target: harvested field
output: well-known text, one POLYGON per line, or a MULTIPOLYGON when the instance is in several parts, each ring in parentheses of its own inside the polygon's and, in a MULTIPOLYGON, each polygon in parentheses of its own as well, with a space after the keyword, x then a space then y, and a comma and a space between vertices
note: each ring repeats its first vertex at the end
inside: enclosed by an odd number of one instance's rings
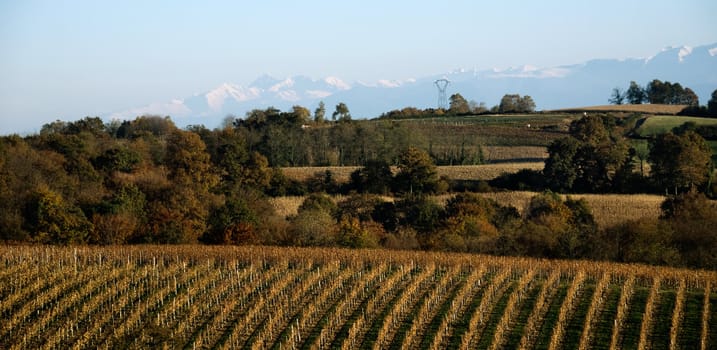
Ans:
MULTIPOLYGON (((503 173, 515 173, 522 169, 542 170, 544 166, 544 162, 515 162, 511 163, 502 163, 475 165, 455 166, 437 166, 438 176, 445 176, 450 179, 459 180, 490 180, 495 178, 503 173)), ((282 169, 286 177, 299 181, 305 181, 316 174, 322 174, 327 171, 331 171, 334 179, 340 183, 345 183, 349 182, 351 173, 361 167, 348 166, 346 167, 332 166, 324 167, 287 167, 282 169)), ((538 148, 545 152, 545 148, 539 147, 525 147, 525 154, 538 156, 541 154, 538 148)), ((508 150, 496 146, 495 151, 499 153, 519 152, 518 151, 508 150)), ((395 173, 396 169, 394 166, 393 170, 395 173)))
POLYGON ((548 155, 547 148, 540 146, 483 146, 483 152, 484 158, 487 163, 501 162, 508 162, 519 165, 523 162, 533 162, 537 160, 542 160, 547 159, 548 155))
POLYGON ((686 105, 677 105, 655 104, 638 104, 634 105, 630 104, 626 104, 622 105, 607 105, 583 107, 564 109, 548 111, 552 113, 559 112, 569 113, 590 112, 620 112, 635 113, 658 114, 676 115, 689 106, 686 105))
MULTIPOLYGON (((665 198, 665 196, 641 194, 632 195, 618 194, 569 194, 561 197, 570 197, 574 199, 585 199, 591 209, 595 219, 601 229, 629 221, 643 218, 647 218, 657 220, 660 214, 660 206, 665 198)), ((487 197, 492 198, 504 205, 510 205, 515 207, 522 213, 528 205, 531 198, 538 193, 532 192, 517 191, 515 192, 502 192, 479 194, 487 197)))
MULTIPOLYGON (((633 220, 644 218, 657 220, 660 214, 660 206, 664 200, 664 196, 641 194, 634 195, 612 194, 572 194, 567 196, 576 199, 585 199, 591 209, 599 228, 605 228, 633 220)), ((527 207, 531 198, 537 194, 536 192, 520 191, 512 191, 510 192, 502 192, 480 193, 478 195, 493 199, 503 205, 513 206, 522 214, 527 207)), ((296 214, 299 207, 303 201, 304 197, 280 197, 269 199, 278 214, 284 217, 296 214)), ((444 202, 453 195, 442 195, 435 198, 440 202, 444 202)), ((336 196, 333 200, 341 201, 345 196, 336 196)), ((387 196, 384 200, 394 200, 387 196)))
POLYGON ((281 169, 287 178, 299 181, 305 181, 318 173, 324 173, 327 171, 331 171, 333 178, 340 183, 347 183, 350 179, 350 174, 361 167, 355 166, 321 166, 317 167, 285 167, 281 169))
POLYGON ((445 176, 453 180, 490 180, 495 178, 504 173, 515 173, 523 169, 542 170, 544 166, 544 162, 528 162, 524 163, 502 163, 467 166, 438 166, 438 172, 439 176, 445 176))

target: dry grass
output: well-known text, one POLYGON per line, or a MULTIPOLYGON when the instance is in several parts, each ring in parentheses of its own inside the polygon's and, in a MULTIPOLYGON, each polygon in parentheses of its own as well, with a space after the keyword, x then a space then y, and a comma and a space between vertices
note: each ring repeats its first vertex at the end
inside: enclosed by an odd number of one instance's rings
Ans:
POLYGON ((676 115, 687 107, 687 105, 676 105, 654 104, 639 104, 635 105, 629 104, 623 105, 611 105, 593 106, 564 109, 549 111, 552 112, 563 112, 567 113, 584 112, 619 112, 636 113, 659 114, 676 115))
POLYGON ((333 178, 340 183, 345 183, 349 182, 351 173, 361 167, 355 166, 320 166, 318 167, 286 167, 282 168, 284 175, 289 178, 299 181, 304 181, 319 173, 325 173, 327 170, 332 172, 333 178))
POLYGON ((523 162, 519 163, 503 163, 465 166, 438 166, 438 172, 439 176, 444 176, 454 180, 490 180, 495 178, 504 173, 515 173, 523 169, 542 170, 544 166, 544 162, 523 162))
POLYGON ((643 194, 632 195, 614 194, 609 195, 589 194, 584 194, 580 195, 571 195, 572 198, 583 198, 587 201, 598 224, 602 229, 632 220, 644 218, 657 220, 661 212, 660 207, 665 198, 664 196, 643 194))
MULTIPOLYGON (((585 199, 589 206, 599 227, 604 228, 612 226, 632 220, 644 218, 653 219, 657 220, 660 214, 660 206, 664 200, 664 196, 641 194, 634 195, 616 194, 571 194, 570 197, 574 199, 585 199)), ((512 192, 501 192, 480 194, 486 197, 491 198, 504 205, 508 205, 516 207, 522 213, 527 207, 531 198, 537 194, 536 192, 518 191, 512 192)))
MULTIPOLYGON (((445 176, 451 179, 460 180, 490 180, 495 178, 503 173, 514 173, 522 169, 542 170, 544 166, 544 162, 517 162, 513 163, 505 163, 459 166, 437 166, 438 176, 445 176)), ((327 171, 331 171, 334 179, 340 183, 346 183, 350 181, 350 174, 361 167, 354 166, 325 166, 323 167, 288 167, 282 168, 284 175, 289 178, 299 181, 305 181, 316 174, 322 174, 327 171)), ((547 155, 544 147, 495 147, 497 153, 505 155, 523 153, 528 158, 544 158, 543 154, 547 155), (522 150, 508 150, 511 148, 519 148, 522 150)), ((395 166, 392 170, 396 172, 395 166)))
POLYGON ((273 207, 276 214, 282 217, 286 217, 296 215, 299 207, 302 203, 305 197, 301 196, 286 196, 282 197, 269 198, 269 201, 273 207))
POLYGON ((528 159, 528 160, 541 159, 547 159, 548 155, 547 148, 542 146, 483 146, 483 153, 485 160, 489 162, 502 161, 508 161, 528 159))
MULTIPOLYGON (((660 206, 664 200, 664 196, 641 194, 634 195, 614 194, 571 194, 570 197, 574 199, 585 199, 591 209, 599 228, 605 228, 633 220, 644 218, 657 220, 660 214, 660 206)), ((503 192, 481 193, 479 195, 496 200, 499 204, 515 207, 522 214, 527 207, 531 199, 537 192, 519 191, 503 192)), ((275 209, 277 214, 284 217, 296 214, 299 207, 303 201, 304 197, 278 197, 270 200, 275 209)), ((443 203, 453 195, 443 195, 435 197, 439 202, 443 203)), ((346 196, 335 196, 334 201, 342 201, 346 196)), ((387 196, 384 200, 394 200, 387 196)))

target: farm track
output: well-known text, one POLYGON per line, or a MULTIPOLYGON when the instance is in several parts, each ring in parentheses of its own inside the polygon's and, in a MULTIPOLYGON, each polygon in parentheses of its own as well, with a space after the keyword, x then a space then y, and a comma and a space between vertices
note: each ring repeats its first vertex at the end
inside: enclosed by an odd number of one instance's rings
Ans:
POLYGON ((0 349, 182 348, 187 349, 257 348, 346 349, 452 349, 468 347, 482 349, 521 348, 525 349, 716 348, 717 334, 716 272, 590 262, 536 260, 456 254, 362 250, 255 247, 157 246, 94 248, 0 246, 0 349))

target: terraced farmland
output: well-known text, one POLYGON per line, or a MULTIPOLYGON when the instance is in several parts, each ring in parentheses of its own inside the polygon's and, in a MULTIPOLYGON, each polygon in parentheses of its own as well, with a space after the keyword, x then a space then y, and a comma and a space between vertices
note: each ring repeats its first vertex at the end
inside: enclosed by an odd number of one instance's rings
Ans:
POLYGON ((252 247, 167 246, 80 247, 0 246, 0 349, 164 348, 211 349, 235 348, 252 349, 320 348, 365 349, 375 348, 428 349, 476 348, 481 349, 612 349, 621 348, 658 349, 715 349, 717 342, 717 273, 711 272, 606 263, 540 260, 469 255, 378 250, 360 250, 252 247))

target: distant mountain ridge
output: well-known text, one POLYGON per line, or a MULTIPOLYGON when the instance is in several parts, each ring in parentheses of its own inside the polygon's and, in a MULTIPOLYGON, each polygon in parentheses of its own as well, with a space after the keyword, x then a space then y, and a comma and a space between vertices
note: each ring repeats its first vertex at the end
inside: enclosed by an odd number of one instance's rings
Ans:
POLYGON ((441 77, 451 81, 446 94, 459 93, 467 99, 485 103, 489 107, 497 104, 505 93, 514 93, 533 96, 539 110, 555 109, 605 104, 613 88, 626 89, 631 80, 643 85, 654 79, 679 83, 694 90, 699 97, 701 104, 706 104, 712 91, 717 90, 717 43, 696 47, 669 47, 649 58, 607 59, 596 59, 577 64, 542 68, 528 65, 503 69, 475 70, 459 69, 449 73, 408 80, 380 80, 372 83, 360 82, 348 83, 334 76, 317 79, 299 75, 280 80, 265 74, 246 86, 225 83, 208 92, 166 102, 159 102, 106 115, 107 119, 130 119, 142 115, 169 115, 181 126, 189 124, 202 124, 214 128, 228 115, 243 117, 248 110, 272 106, 284 110, 294 105, 301 105, 313 110, 320 101, 325 101, 329 115, 338 102, 346 102, 354 118, 374 118, 384 112, 409 106, 421 108, 436 107, 437 91, 433 82, 441 77))

